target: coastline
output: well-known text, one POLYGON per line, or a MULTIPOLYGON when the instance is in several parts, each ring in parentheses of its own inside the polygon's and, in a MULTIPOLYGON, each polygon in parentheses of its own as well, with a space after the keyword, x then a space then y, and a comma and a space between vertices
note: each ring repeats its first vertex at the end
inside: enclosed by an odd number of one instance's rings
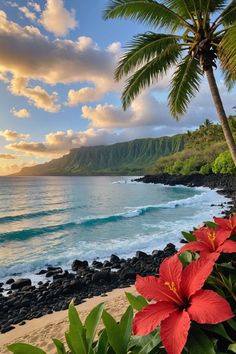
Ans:
POLYGON ((217 175, 213 174, 204 175, 202 174, 180 175, 159 174, 157 175, 148 175, 134 180, 137 182, 148 183, 169 185, 172 186, 181 185, 191 187, 207 187, 211 189, 215 189, 219 194, 223 195, 231 200, 227 203, 229 208, 227 210, 223 210, 222 213, 227 217, 232 213, 236 213, 236 175, 220 174, 217 175))
MULTIPOLYGON (((1 284, 0 287, 0 330, 5 333, 0 334, 0 352, 5 354, 8 353, 1 345, 5 345, 13 342, 19 338, 34 345, 40 345, 38 341, 41 335, 44 339, 44 333, 49 333, 57 338, 58 323, 57 319, 63 318, 64 327, 60 334, 64 333, 67 314, 67 308, 71 298, 75 298, 75 302, 80 312, 85 304, 92 304, 97 298, 101 302, 105 300, 112 301, 110 308, 112 313, 121 315, 122 311, 117 311, 116 304, 121 302, 123 311, 125 304, 124 291, 135 288, 129 286, 134 284, 136 274, 147 275, 155 274, 160 264, 164 258, 174 254, 176 251, 174 244, 168 244, 164 250, 154 250, 152 254, 147 254, 138 250, 135 256, 126 260, 112 255, 109 261, 102 262, 96 261, 90 267, 86 261, 74 261, 72 265, 72 271, 64 270, 59 267, 51 267, 41 270, 44 274, 52 273, 36 288, 29 283, 5 297, 1 293, 1 284), (123 298, 114 300, 112 294, 118 294, 123 298), (34 327, 36 333, 39 328, 40 330, 37 337, 32 333, 34 327), (52 332, 48 331, 48 327, 52 328, 52 332)), ((221 176, 203 175, 181 176, 159 175, 155 176, 145 176, 134 181, 146 183, 160 183, 166 185, 182 185, 192 187, 207 187, 213 189, 217 189, 217 192, 232 200, 226 203, 230 209, 221 211, 227 216, 232 212, 236 212, 236 176, 221 176)), ((48 343, 42 345, 48 344, 47 353, 51 354, 53 349, 52 343, 47 335, 48 343)), ((224 204, 221 208, 225 209, 224 204)), ((90 310, 93 306, 89 305, 90 310)))

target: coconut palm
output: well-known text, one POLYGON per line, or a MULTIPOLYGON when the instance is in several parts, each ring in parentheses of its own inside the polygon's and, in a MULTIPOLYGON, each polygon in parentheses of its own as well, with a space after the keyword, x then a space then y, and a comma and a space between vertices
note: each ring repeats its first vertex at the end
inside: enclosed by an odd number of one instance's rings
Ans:
POLYGON ((214 102, 233 161, 236 166, 236 146, 221 99, 214 74, 214 69, 218 64, 223 72, 225 83, 230 90, 236 82, 236 0, 211 0, 164 0, 160 1, 150 0, 110 0, 104 14, 104 19, 119 18, 131 19, 150 26, 152 31, 135 36, 128 46, 127 51, 121 58, 115 72, 115 78, 118 82, 123 76, 128 76, 122 96, 123 106, 125 110, 141 91, 155 82, 160 80, 169 68, 176 68, 170 84, 169 103, 171 114, 177 119, 186 112, 188 104, 198 91, 202 77, 206 75, 214 102))

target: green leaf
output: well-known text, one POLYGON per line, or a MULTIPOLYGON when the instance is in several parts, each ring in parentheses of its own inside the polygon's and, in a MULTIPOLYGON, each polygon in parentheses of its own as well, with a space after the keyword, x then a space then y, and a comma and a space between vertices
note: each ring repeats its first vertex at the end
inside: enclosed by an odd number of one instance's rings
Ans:
POLYGON ((184 265, 182 266, 187 266, 189 264, 193 261, 193 257, 191 252, 187 251, 184 252, 178 255, 178 257, 182 263, 184 265))
POLYGON ((84 329, 81 321, 75 307, 73 303, 72 302, 69 306, 69 323, 70 323, 69 327, 68 338, 73 349, 73 354, 87 354, 87 346, 85 334, 85 329, 84 329))
POLYGON ((125 293, 125 294, 130 304, 133 308, 134 309, 138 311, 142 310, 144 307, 148 305, 148 303, 144 297, 140 296, 141 295, 136 296, 130 293, 126 292, 125 293))
POLYGON ((120 332, 122 333, 123 339, 123 345, 126 351, 127 351, 128 344, 130 340, 132 333, 132 326, 133 314, 133 310, 131 306, 129 306, 126 311, 123 315, 121 319, 119 324, 120 332))
POLYGON ((98 354, 102 354, 107 353, 108 341, 107 333, 105 329, 104 329, 99 336, 99 338, 96 345, 95 349, 95 353, 98 354))
POLYGON ((14 343, 16 344, 12 344, 6 347, 15 354, 47 354, 44 351, 34 346, 28 344, 22 343, 14 343))
POLYGON ((199 64, 197 60, 192 58, 188 55, 177 65, 177 69, 175 72, 171 81, 171 85, 169 95, 169 104, 170 110, 172 115, 177 119, 187 111, 187 107, 194 95, 198 92, 201 80, 202 75, 202 71, 199 64))
POLYGON ((204 223, 207 227, 215 229, 219 226, 217 224, 211 221, 204 221, 204 223))
POLYGON ((165 75, 167 71, 171 66, 176 64, 177 60, 180 56, 181 52, 181 48, 177 43, 169 45, 149 62, 144 64, 141 68, 137 70, 130 76, 126 82, 125 88, 122 94, 122 101, 124 109, 126 109, 142 90, 159 80, 165 75))
POLYGON ((196 241, 196 238, 192 233, 188 232, 190 233, 183 231, 182 230, 182 234, 185 239, 190 242, 196 241))
POLYGON ((220 324, 214 325, 204 325, 204 329, 211 332, 215 333, 230 341, 230 342, 232 341, 228 334, 227 333, 223 324, 221 322, 220 324))
POLYGON ((112 0, 106 9, 104 13, 104 19, 124 18, 126 19, 130 18, 142 23, 145 23, 152 26, 157 27, 168 27, 174 29, 182 27, 186 27, 186 29, 193 30, 190 26, 187 21, 176 12, 172 11, 171 9, 160 3, 154 0, 112 0))
POLYGON ((157 330, 154 335, 152 339, 145 345, 142 348, 138 353, 141 354, 146 354, 150 353, 153 349, 158 348, 161 343, 161 339, 160 337, 159 330, 157 330))
POLYGON ((198 354, 203 353, 212 354, 216 354, 214 347, 214 345, 207 335, 196 326, 195 325, 189 333, 188 341, 187 343, 187 347, 189 351, 190 354, 198 354))
POLYGON ((161 52, 165 50, 167 46, 175 44, 176 46, 180 37, 173 35, 160 34, 153 32, 146 32, 148 33, 136 35, 132 41, 128 44, 127 48, 127 52, 123 55, 119 61, 118 65, 115 72, 115 78, 118 82, 123 76, 127 76, 131 72, 137 69, 146 62, 146 65, 149 61, 160 55, 161 52))
POLYGON ((92 346, 93 342, 96 332, 98 325, 101 319, 104 307, 104 304, 102 303, 97 306, 90 312, 85 321, 84 327, 86 328, 86 336, 88 345, 88 349, 89 351, 92 346))
POLYGON ((234 344, 230 344, 228 348, 228 350, 233 351, 231 352, 236 353, 236 343, 232 343, 234 344))
POLYGON ((57 354, 66 354, 66 352, 64 344, 59 340, 55 338, 52 339, 57 349, 57 354))
POLYGON ((236 332, 236 321, 232 319, 228 320, 227 322, 232 329, 236 332))
POLYGON ((114 350, 116 354, 126 354, 124 349, 123 342, 123 333, 121 333, 119 325, 117 323, 113 317, 108 313, 104 309, 102 317, 106 330, 108 338, 108 340, 111 346, 114 350))

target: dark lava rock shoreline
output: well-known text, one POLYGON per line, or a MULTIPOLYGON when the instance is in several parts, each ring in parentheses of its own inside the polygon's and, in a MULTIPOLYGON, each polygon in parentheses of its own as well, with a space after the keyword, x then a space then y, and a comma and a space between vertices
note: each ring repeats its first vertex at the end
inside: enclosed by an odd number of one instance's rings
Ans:
POLYGON ((0 282, 0 331, 2 334, 14 329, 16 324, 24 325, 25 321, 58 311, 67 309, 71 300, 74 299, 75 305, 79 304, 88 298, 99 295, 106 296, 106 293, 114 289, 127 287, 135 283, 136 273, 143 276, 156 274, 162 261, 166 258, 176 253, 176 249, 174 245, 170 243, 162 250, 154 250, 151 255, 141 251, 137 251, 135 257, 126 259, 121 259, 115 255, 111 255, 110 259, 103 262, 95 260, 90 266, 87 261, 75 260, 71 266, 71 270, 64 270, 59 267, 47 267, 47 269, 42 269, 38 274, 45 276, 45 280, 38 283, 37 287, 32 285, 30 279, 8 279, 5 285, 0 282), (12 290, 8 291, 8 297, 2 294, 6 288, 6 284, 12 290))
POLYGON ((135 179, 135 181, 139 182, 148 183, 161 184, 174 186, 175 185, 182 185, 192 187, 207 187, 213 189, 217 189, 217 192, 231 199, 231 202, 228 203, 228 207, 223 212, 227 217, 232 213, 236 213, 236 175, 222 174, 209 174, 205 175, 201 174, 181 175, 157 174, 159 175, 147 175, 141 178, 135 179))

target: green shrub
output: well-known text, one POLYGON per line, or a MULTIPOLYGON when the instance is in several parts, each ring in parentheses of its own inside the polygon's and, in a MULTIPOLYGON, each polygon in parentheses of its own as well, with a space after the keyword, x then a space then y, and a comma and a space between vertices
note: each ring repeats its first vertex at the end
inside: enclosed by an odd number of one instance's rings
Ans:
POLYGON ((200 173, 203 174, 208 174, 212 173, 212 168, 211 163, 206 163, 208 164, 203 165, 200 170, 200 173))
POLYGON ((227 174, 225 173, 231 174, 235 174, 236 172, 236 168, 232 159, 229 151, 224 151, 226 152, 221 153, 215 160, 212 167, 213 172, 217 174, 218 173, 227 174))

